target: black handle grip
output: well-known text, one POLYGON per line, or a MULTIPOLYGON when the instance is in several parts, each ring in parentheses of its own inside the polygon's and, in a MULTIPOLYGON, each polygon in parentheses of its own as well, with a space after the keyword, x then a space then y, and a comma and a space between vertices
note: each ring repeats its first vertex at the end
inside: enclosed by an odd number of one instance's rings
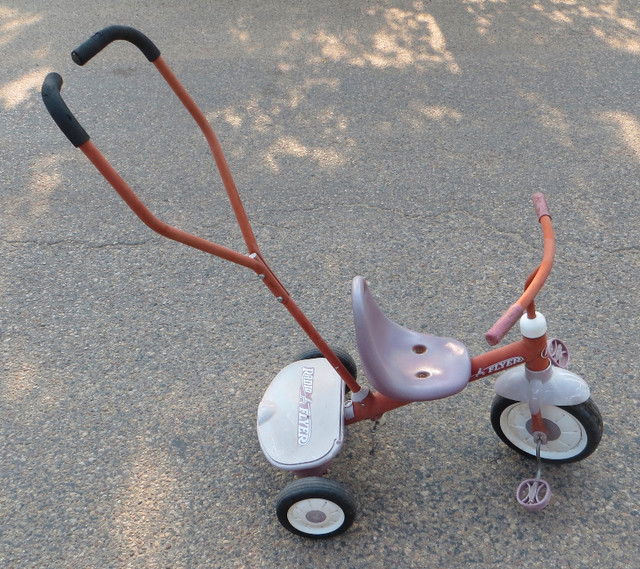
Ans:
POLYGON ((58 73, 52 72, 46 76, 42 86, 42 97, 45 105, 48 111, 58 126, 76 148, 77 147, 88 141, 90 137, 77 120, 63 100, 60 92, 63 84, 63 79, 58 73))
POLYGON ((75 63, 82 66, 86 63, 114 40, 126 40, 138 47, 150 62, 155 61, 160 55, 160 51, 150 39, 142 33, 134 28, 120 25, 113 25, 107 27, 96 33, 72 52, 71 56, 75 63))

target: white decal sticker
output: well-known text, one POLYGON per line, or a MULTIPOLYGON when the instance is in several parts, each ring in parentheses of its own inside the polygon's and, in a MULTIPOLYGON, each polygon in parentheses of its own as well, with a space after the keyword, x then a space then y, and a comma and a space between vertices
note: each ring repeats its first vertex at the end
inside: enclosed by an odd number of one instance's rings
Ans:
POLYGON ((304 367, 302 372, 299 396, 298 415, 298 445, 301 446, 308 444, 311 438, 311 407, 313 391, 314 375, 314 368, 310 367, 304 367))
POLYGON ((497 372, 514 366, 524 362, 526 360, 520 356, 516 356, 496 363, 484 368, 479 368, 477 372, 473 376, 472 374, 471 380, 477 379, 486 375, 490 375, 497 372))

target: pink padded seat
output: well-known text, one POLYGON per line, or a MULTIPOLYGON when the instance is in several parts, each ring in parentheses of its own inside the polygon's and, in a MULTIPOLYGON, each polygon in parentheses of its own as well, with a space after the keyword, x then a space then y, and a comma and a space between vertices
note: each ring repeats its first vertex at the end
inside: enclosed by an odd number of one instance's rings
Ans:
POLYGON ((362 365, 369 383, 378 391, 384 395, 398 401, 419 401, 439 399, 460 392, 470 380, 471 362, 466 347, 456 340, 428 335, 409 330, 393 322, 384 315, 371 294, 364 278, 358 275, 352 282, 352 299, 357 343, 362 365))

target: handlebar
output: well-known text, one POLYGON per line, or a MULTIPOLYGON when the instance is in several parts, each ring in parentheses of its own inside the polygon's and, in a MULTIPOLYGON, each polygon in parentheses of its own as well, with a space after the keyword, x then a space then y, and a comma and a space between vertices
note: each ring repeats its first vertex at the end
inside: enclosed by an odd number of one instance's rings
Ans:
POLYGON ((540 221, 544 215, 551 217, 550 211, 545 196, 542 192, 537 192, 532 198, 536 212, 540 221))
MULTIPOLYGON (((121 25, 111 25, 96 33, 74 50, 71 55, 73 61, 81 67, 116 39, 128 41, 138 47, 150 62, 155 62, 161 55, 159 50, 156 46, 146 35, 134 28, 121 25)), ((89 140, 89 136, 70 110, 62 98, 61 91, 64 79, 57 73, 49 73, 44 80, 42 88, 42 95, 45 105, 55 122, 75 147, 78 147, 89 140)))
POLYGON ((123 40, 128 41, 138 47, 150 62, 154 62, 160 55, 160 51, 152 41, 145 35, 136 29, 131 27, 120 25, 111 25, 96 33, 74 50, 71 55, 74 62, 81 66, 86 63, 111 43, 116 40, 123 40))
POLYGON ((555 253, 555 244, 550 212, 545 196, 541 193, 536 193, 533 197, 534 205, 542 228, 544 241, 544 250, 543 259, 540 265, 528 282, 524 293, 496 322, 485 335, 487 342, 493 346, 499 343, 509 331, 522 316, 544 284, 551 270, 555 253))
POLYGON ((52 72, 47 75, 42 86, 42 96, 45 106, 56 123, 61 130, 76 148, 91 139, 87 133, 77 120, 62 98, 61 93, 61 88, 63 84, 63 79, 58 73, 52 72))

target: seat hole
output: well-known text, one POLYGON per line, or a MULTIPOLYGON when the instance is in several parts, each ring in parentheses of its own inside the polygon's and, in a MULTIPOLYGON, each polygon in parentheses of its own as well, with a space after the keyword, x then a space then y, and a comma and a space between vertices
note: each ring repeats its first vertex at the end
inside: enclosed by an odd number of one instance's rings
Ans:
POLYGON ((427 347, 426 346, 421 344, 416 344, 418 345, 414 345, 412 349, 414 353, 419 354, 423 354, 427 351, 427 347))

